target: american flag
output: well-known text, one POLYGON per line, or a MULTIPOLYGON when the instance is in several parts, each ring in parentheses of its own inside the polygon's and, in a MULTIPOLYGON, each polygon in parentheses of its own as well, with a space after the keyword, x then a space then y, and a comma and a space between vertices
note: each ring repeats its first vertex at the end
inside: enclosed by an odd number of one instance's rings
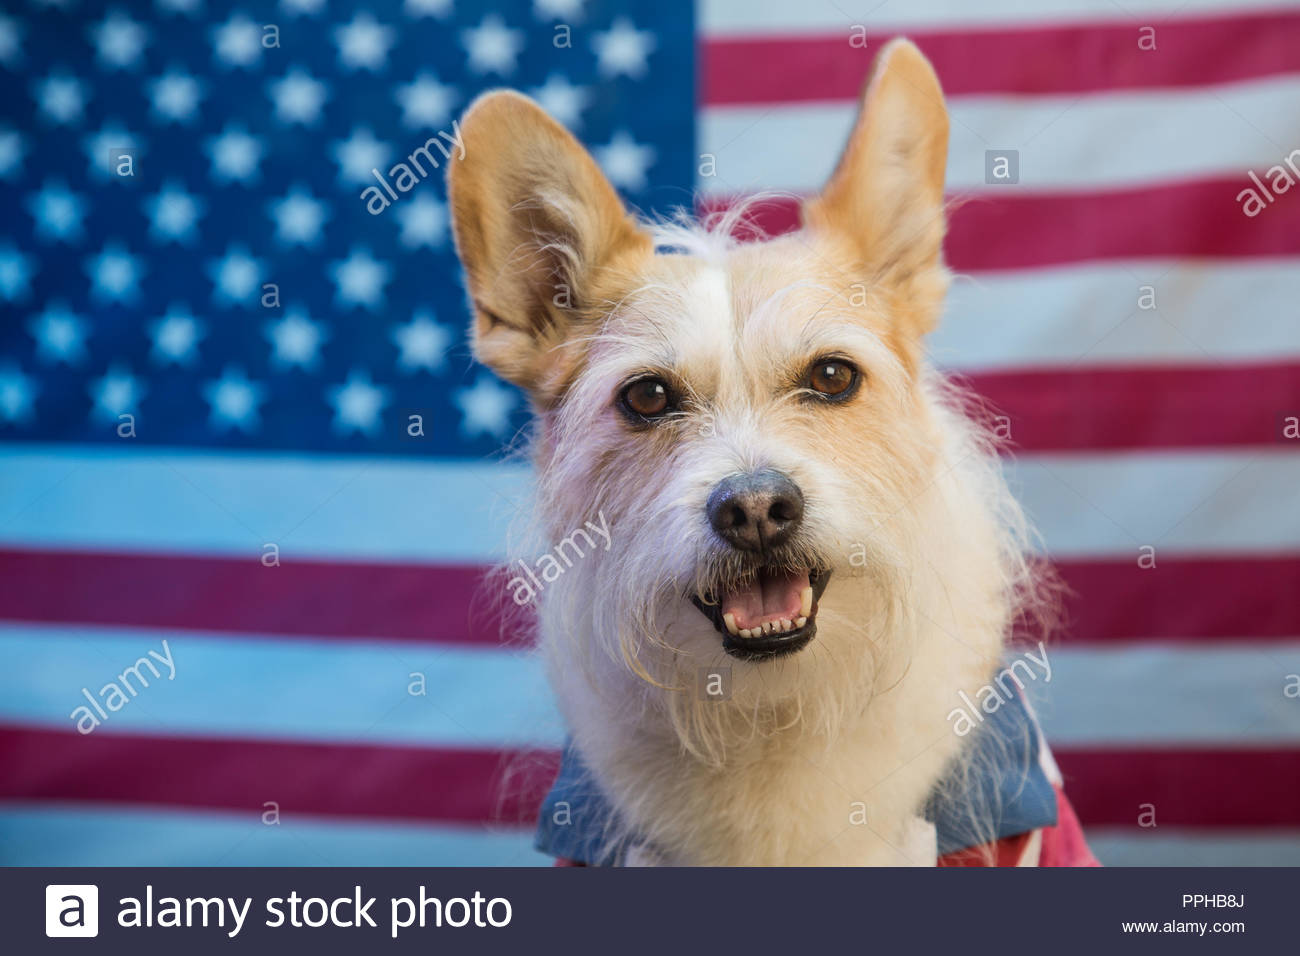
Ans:
MULTIPOLYGON (((11 864, 508 864, 545 862, 531 847, 530 791, 501 807, 501 768, 520 750, 551 770, 564 733, 534 659, 504 638, 479 583, 527 489, 527 468, 499 454, 526 421, 522 396, 468 360, 464 305, 439 168, 374 213, 362 196, 397 162, 442 136, 478 91, 503 84, 528 92, 583 139, 634 207, 721 206, 762 187, 806 195, 823 182, 845 138, 871 55, 892 35, 909 34, 931 58, 950 98, 952 222, 946 254, 960 277, 931 353, 1002 410, 1015 454, 1007 466, 1073 596, 1039 714, 1093 848, 1104 863, 1300 863, 1300 438, 1300 192, 1285 183, 1300 161, 1300 4, 1193 0, 801 0, 606 1, 286 0, 15 0, 0 16, 0 441, 0 862, 11 864)), ((794 200, 761 207, 773 232, 796 224, 794 200)))

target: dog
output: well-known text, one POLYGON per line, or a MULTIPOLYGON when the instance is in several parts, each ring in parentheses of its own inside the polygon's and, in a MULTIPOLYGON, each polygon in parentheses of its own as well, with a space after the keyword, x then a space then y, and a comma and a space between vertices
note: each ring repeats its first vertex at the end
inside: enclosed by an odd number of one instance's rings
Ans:
POLYGON ((553 543, 596 517, 609 524, 609 545, 568 563, 538 597, 538 644, 582 771, 608 812, 594 829, 602 858, 675 865, 934 865, 939 851, 927 808, 946 787, 975 830, 997 840, 995 814, 984 800, 966 800, 975 748, 948 720, 963 695, 976 695, 1000 667, 1013 624, 1043 603, 1044 577, 1032 555, 1033 534, 1004 481, 994 443, 971 404, 929 364, 923 342, 940 318, 950 275, 943 261, 948 115, 936 72, 914 44, 896 39, 876 57, 847 146, 822 192, 804 203, 802 229, 773 239, 740 240, 742 208, 702 226, 681 218, 646 223, 630 214, 585 148, 529 99, 511 91, 487 92, 470 106, 461 122, 465 154, 447 170, 455 242, 466 276, 474 357, 526 392, 535 418, 529 447, 537 478, 533 516, 543 538, 553 543))

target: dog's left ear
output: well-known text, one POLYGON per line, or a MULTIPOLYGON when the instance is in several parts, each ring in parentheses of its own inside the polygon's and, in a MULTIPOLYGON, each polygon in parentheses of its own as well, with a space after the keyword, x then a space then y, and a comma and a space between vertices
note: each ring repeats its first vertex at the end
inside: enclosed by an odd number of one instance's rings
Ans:
POLYGON ((937 74, 920 50, 908 40, 896 39, 885 46, 877 56, 863 96, 856 124, 837 166, 823 192, 804 206, 804 223, 811 229, 832 232, 854 244, 869 277, 909 282, 921 273, 943 274, 941 253, 945 227, 943 191, 948 148, 949 120, 937 74))

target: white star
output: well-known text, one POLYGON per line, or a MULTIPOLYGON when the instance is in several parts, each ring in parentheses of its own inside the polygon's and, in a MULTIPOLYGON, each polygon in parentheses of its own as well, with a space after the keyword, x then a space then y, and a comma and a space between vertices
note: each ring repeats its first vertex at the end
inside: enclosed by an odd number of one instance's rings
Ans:
POLYGON ((148 39, 147 31, 143 27, 121 12, 114 10, 101 22, 89 30, 100 61, 109 67, 123 69, 132 67, 142 54, 148 39))
POLYGON ((391 339, 399 348, 398 366, 405 371, 412 372, 422 368, 437 372, 444 368, 446 363, 446 353, 452 341, 452 331, 446 326, 436 322, 430 312, 421 310, 415 313, 410 323, 394 327, 391 339))
POLYGON ((320 348, 328 336, 323 324, 312 321, 301 308, 290 308, 281 318, 265 325, 265 334, 272 344, 273 350, 271 358, 272 364, 282 368, 297 366, 303 369, 314 369, 318 363, 320 348))
POLYGON ((390 267, 385 263, 374 259, 368 250, 354 248, 346 259, 330 263, 330 274, 336 286, 336 301, 342 306, 363 306, 371 311, 383 302, 383 288, 389 277, 390 267))
POLYGON ((86 258, 85 267, 92 281, 91 298, 101 302, 134 303, 139 294, 139 282, 144 271, 139 257, 127 252, 119 242, 111 240, 104 245, 99 254, 86 258))
POLYGON ((7 179, 19 171, 26 149, 21 133, 10 129, 0 129, 0 178, 7 179))
POLYGON ((116 121, 109 121, 97 133, 87 136, 84 142, 92 173, 99 178, 111 178, 117 176, 116 165, 119 150, 134 150, 138 153, 140 149, 140 142, 135 135, 127 131, 116 121))
POLYGON ((590 94, 587 89, 572 85, 564 75, 552 73, 542 87, 532 89, 530 93, 546 111, 568 128, 575 129, 581 125, 582 111, 589 105, 590 94))
POLYGON ((0 63, 10 67, 16 66, 22 58, 21 27, 16 21, 9 17, 0 14, 0 63))
POLYGON ((10 362, 0 364, 0 415, 6 423, 16 424, 30 422, 33 416, 35 397, 39 390, 35 379, 24 374, 19 367, 10 362))
POLYGON ((334 429, 342 434, 361 433, 372 435, 380 428, 380 414, 388 399, 388 389, 372 384, 368 373, 354 370, 350 373, 346 384, 327 389, 328 401, 335 407, 334 429))
POLYGON ((144 200, 144 208, 151 219, 150 236, 159 242, 174 241, 184 245, 196 238, 196 224, 204 212, 204 203, 199 197, 188 193, 179 185, 167 184, 155 195, 144 200))
POLYGON ((510 414, 516 403, 516 397, 513 392, 504 388, 492 378, 480 374, 473 387, 457 389, 453 397, 462 414, 461 431, 470 437, 485 433, 501 439, 509 430, 510 414))
POLYGON ((292 16, 315 16, 320 10, 325 0, 281 0, 281 6, 292 16))
POLYGON ((284 245, 300 244, 306 246, 314 246, 320 241, 323 224, 330 217, 327 203, 314 199, 309 189, 296 185, 281 199, 270 203, 269 207, 277 227, 277 240, 284 245))
POLYGON ((367 11, 354 15, 352 20, 345 26, 336 28, 334 32, 341 62, 350 70, 367 69, 373 71, 381 69, 384 65, 389 49, 393 42, 393 28, 379 23, 367 11))
POLYGON ((428 195, 420 195, 398 205, 397 215, 401 226, 400 241, 407 248, 417 248, 422 246, 439 247, 444 243, 447 225, 447 214, 445 204, 428 195))
POLYGON ((237 429, 246 433, 254 432, 260 423, 258 405, 265 401, 267 389, 262 385, 249 380, 241 368, 228 366, 223 371, 220 379, 206 383, 203 388, 203 394, 211 407, 210 421, 213 427, 229 430, 237 429))
POLYGON ((196 12, 199 8, 201 0, 157 0, 157 5, 162 9, 168 12, 186 15, 190 15, 196 12))
POLYGON ((242 183, 256 182, 258 175, 258 166, 262 153, 262 147, 259 140, 250 135, 237 125, 227 125, 220 136, 208 140, 207 148, 212 164, 212 176, 219 182, 238 181, 242 183))
POLYGON ((638 31, 627 18, 620 17, 613 22, 609 31, 596 32, 591 42, 598 58, 598 69, 603 76, 610 77, 622 74, 635 78, 643 77, 647 69, 646 60, 657 44, 651 31, 638 31))
POLYGON ((170 306, 166 314, 150 326, 150 332, 153 340, 150 356, 155 363, 163 365, 189 366, 197 359, 197 343, 205 334, 203 325, 195 319, 185 305, 177 303, 170 306))
POLYGON ((85 103, 82 83, 75 77, 66 73, 51 74, 36 84, 34 94, 42 114, 55 124, 72 124, 81 118, 85 103))
POLYGON ((376 139, 368 128, 356 127, 347 140, 336 141, 333 145, 334 158, 340 167, 340 178, 354 183, 373 182, 372 170, 386 168, 391 149, 390 145, 376 139))
POLYGON ((29 284, 33 271, 30 264, 30 258, 7 242, 4 246, 0 246, 0 297, 9 302, 14 302, 25 298, 29 291, 29 284))
POLYGON ((414 19, 427 16, 442 18, 452 12, 453 0, 406 0, 405 5, 406 13, 414 19))
POLYGON ((262 53, 262 30, 256 23, 239 13, 234 13, 223 25, 213 28, 212 33, 217 58, 230 68, 241 68, 248 67, 260 60, 262 53))
POLYGON ((36 358, 53 363, 61 363, 71 366, 75 365, 86 356, 85 339, 87 325, 61 302, 54 301, 47 304, 43 312, 33 317, 28 327, 37 345, 36 358))
POLYGON ((445 124, 450 117, 451 109, 457 98, 455 87, 442 84, 431 74, 422 71, 410 85, 398 86, 395 94, 403 112, 403 121, 407 127, 439 127, 445 124))
POLYGON ((60 181, 45 182, 40 191, 29 198, 27 206, 35 221, 35 233, 38 238, 53 241, 73 241, 81 237, 83 230, 83 219, 85 215, 85 204, 82 198, 68 190, 60 181))
POLYGON ((319 120, 321 110, 328 97, 328 91, 326 86, 299 67, 293 67, 283 78, 268 85, 269 94, 274 101, 276 117, 283 122, 311 125, 319 120))
POLYGON ((214 284, 213 300, 219 304, 237 304, 248 305, 256 292, 264 264, 251 256, 242 246, 231 245, 221 259, 210 261, 207 272, 214 284))
POLYGON ((656 159, 655 150, 651 147, 637 144, 626 132, 621 130, 615 133, 610 143, 594 150, 599 163, 614 184, 625 189, 635 191, 645 188, 647 183, 646 172, 656 159))
POLYGON ((193 76, 180 71, 170 70, 162 76, 154 80, 150 86, 153 112, 163 120, 179 123, 186 123, 196 118, 197 107, 202 94, 200 83, 193 76))
POLYGON ((139 380, 128 372, 115 366, 106 371, 103 377, 90 384, 89 393, 94 400, 93 417, 116 424, 122 415, 136 414, 145 390, 139 380))
POLYGON ((534 0, 533 7, 535 17, 539 20, 553 19, 567 22, 581 19, 584 0, 534 0))
POLYGON ((462 42, 468 54, 470 68, 477 73, 493 72, 503 76, 514 72, 517 57, 524 46, 522 31, 506 27, 500 16, 492 14, 484 18, 479 27, 462 30, 462 42))

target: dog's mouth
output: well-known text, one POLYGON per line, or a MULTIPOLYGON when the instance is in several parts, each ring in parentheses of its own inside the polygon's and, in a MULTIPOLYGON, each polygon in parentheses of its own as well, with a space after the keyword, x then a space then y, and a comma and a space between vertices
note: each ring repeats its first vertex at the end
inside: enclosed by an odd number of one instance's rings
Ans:
POLYGON ((816 618, 818 602, 825 590, 831 574, 830 570, 815 569, 793 570, 783 567, 759 567, 752 574, 702 595, 692 595, 692 601, 723 636, 723 649, 732 656, 748 660, 770 658, 795 652, 806 646, 816 634, 816 618))

